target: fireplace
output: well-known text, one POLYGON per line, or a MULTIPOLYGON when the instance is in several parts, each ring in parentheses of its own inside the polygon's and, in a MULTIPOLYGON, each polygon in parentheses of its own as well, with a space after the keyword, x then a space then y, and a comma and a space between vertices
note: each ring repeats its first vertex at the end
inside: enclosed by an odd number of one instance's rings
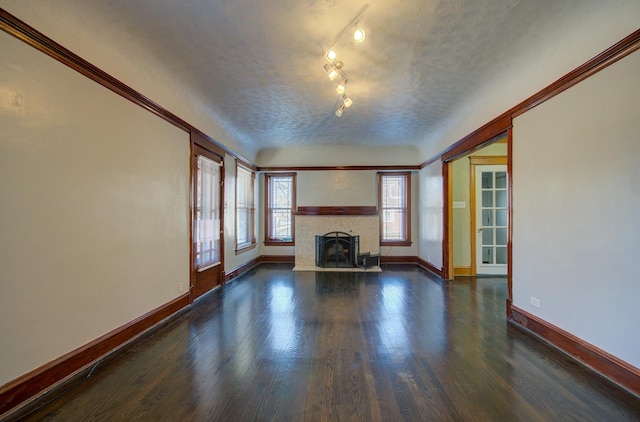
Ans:
POLYGON ((359 254, 359 236, 353 236, 344 232, 335 231, 327 233, 324 235, 316 235, 316 266, 324 268, 328 267, 335 268, 354 268, 357 264, 357 258, 359 254))

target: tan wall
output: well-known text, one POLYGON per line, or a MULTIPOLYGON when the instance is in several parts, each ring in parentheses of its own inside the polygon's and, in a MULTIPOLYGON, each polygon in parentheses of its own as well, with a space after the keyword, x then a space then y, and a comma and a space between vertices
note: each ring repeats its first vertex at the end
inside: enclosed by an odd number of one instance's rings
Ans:
POLYGON ((170 301, 186 291, 189 281, 189 141, 188 134, 5 33, 0 31, 0 195, 2 199, 0 249, 0 385, 58 357, 170 301))
POLYGON ((470 209, 470 156, 507 156, 507 143, 495 143, 461 158, 453 162, 453 201, 464 202, 465 208, 453 208, 453 251, 454 267, 470 267, 471 263, 471 239, 470 226, 471 222, 470 209))
POLYGON ((640 369, 640 337, 638 332, 640 285, 638 278, 637 260, 640 255, 640 231, 638 223, 640 212, 640 138, 640 120, 637 115, 640 108, 640 52, 636 51, 543 104, 514 119, 513 138, 513 298, 514 305, 606 351, 640 369), (531 297, 538 298, 540 307, 531 305, 531 297))

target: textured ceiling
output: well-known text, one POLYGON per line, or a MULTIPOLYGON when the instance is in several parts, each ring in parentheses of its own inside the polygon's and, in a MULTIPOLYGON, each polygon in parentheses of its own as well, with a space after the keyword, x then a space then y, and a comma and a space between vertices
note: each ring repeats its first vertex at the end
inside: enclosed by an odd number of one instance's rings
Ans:
POLYGON ((401 1, 227 0, 84 0, 76 5, 95 19, 104 20, 117 31, 125 31, 179 77, 178 84, 209 105, 238 143, 253 151, 284 146, 351 145, 416 146, 450 120, 463 101, 496 76, 497 72, 525 43, 525 37, 535 33, 538 25, 577 3, 557 0, 405 0, 401 1), (336 48, 348 79, 348 94, 354 102, 339 119, 334 113, 339 104, 334 82, 329 81, 323 69, 323 52, 363 10, 359 25, 368 32, 365 42, 357 45, 348 35, 338 41, 336 48))

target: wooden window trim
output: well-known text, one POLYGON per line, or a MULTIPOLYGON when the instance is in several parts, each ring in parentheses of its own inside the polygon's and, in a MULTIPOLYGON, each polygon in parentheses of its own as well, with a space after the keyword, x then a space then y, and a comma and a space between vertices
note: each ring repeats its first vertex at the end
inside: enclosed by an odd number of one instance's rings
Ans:
POLYGON ((380 215, 379 226, 380 224, 380 246, 400 246, 404 247, 412 245, 411 236, 411 172, 378 172, 378 207, 380 215), (405 179, 405 193, 405 210, 406 216, 403 229, 405 238, 402 240, 383 240, 383 224, 384 212, 382 201, 382 180, 384 176, 403 176, 405 179))
POLYGON ((265 173, 264 186, 265 197, 264 208, 264 246, 295 246, 295 214, 296 210, 297 174, 296 172, 287 172, 283 173, 265 173), (269 234, 271 231, 269 214, 270 208, 269 209, 270 199, 269 195, 270 179, 273 177, 292 177, 292 191, 291 214, 291 228, 292 240, 286 241, 270 238, 269 234))

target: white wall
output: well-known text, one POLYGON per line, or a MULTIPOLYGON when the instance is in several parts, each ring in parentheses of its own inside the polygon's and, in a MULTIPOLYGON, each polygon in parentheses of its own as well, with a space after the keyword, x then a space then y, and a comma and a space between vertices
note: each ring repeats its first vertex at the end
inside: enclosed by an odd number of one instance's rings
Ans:
POLYGON ((640 167, 637 162, 640 157, 640 83, 640 53, 636 52, 514 120, 513 139, 513 297, 515 305, 640 368, 640 337, 638 333, 640 286, 638 279, 637 261, 640 254, 640 167), (540 299, 540 308, 533 307, 530 303, 531 296, 540 299))
POLYGON ((435 267, 441 269, 443 265, 443 258, 442 251, 444 227, 443 220, 443 190, 442 163, 437 161, 422 169, 419 174, 419 195, 418 236, 417 240, 418 252, 418 256, 431 264, 435 267))
POLYGON ((0 194, 3 203, 0 212, 0 363, 0 385, 58 357, 170 301, 186 291, 189 281, 189 139, 188 134, 5 33, 0 31, 0 194))

